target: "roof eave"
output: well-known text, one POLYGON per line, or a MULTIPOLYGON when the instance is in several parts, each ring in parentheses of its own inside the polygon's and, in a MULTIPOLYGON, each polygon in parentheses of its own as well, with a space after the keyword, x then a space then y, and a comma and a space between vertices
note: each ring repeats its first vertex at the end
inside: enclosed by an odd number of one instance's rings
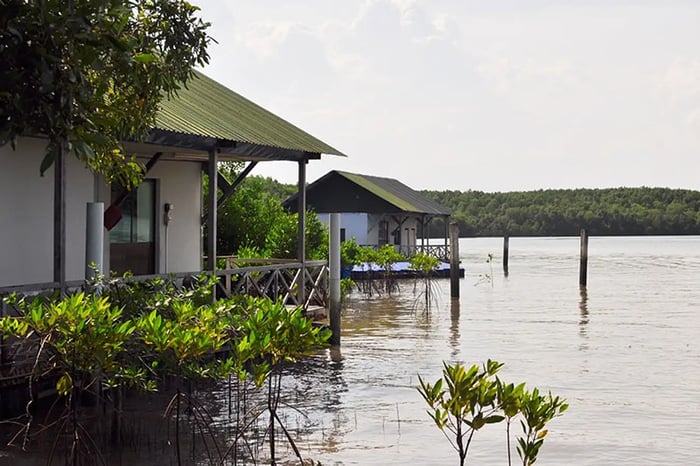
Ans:
POLYGON ((225 140, 212 137, 168 131, 160 129, 152 129, 143 143, 168 147, 172 147, 174 151, 182 150, 199 152, 204 155, 214 148, 224 158, 251 161, 263 161, 282 160, 295 161, 320 159, 322 154, 318 153, 283 148, 250 143, 225 140))

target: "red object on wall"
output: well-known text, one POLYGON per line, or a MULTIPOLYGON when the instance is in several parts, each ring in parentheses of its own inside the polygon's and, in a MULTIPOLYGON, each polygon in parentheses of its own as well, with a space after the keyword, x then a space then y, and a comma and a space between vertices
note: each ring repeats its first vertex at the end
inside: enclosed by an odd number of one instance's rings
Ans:
POLYGON ((110 205, 105 212, 104 217, 104 224, 105 228, 109 231, 113 228, 118 224, 122 217, 122 211, 120 207, 115 205, 110 205))

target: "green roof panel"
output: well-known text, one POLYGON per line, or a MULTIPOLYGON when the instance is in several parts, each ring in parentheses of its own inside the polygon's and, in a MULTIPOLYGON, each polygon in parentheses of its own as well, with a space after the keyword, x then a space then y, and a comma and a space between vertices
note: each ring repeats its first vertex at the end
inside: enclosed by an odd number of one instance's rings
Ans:
POLYGON ((412 204, 409 200, 403 199, 382 187, 382 183, 378 183, 371 178, 378 178, 364 175, 356 174, 346 172, 336 171, 341 175, 353 182, 400 209, 409 212, 420 212, 419 208, 412 204))
POLYGON ((226 141, 247 143, 264 146, 313 153, 345 156, 340 151, 314 137, 290 123, 199 72, 195 71, 195 77, 189 81, 187 88, 182 88, 175 97, 163 101, 156 120, 156 129, 172 132, 214 138, 226 141))

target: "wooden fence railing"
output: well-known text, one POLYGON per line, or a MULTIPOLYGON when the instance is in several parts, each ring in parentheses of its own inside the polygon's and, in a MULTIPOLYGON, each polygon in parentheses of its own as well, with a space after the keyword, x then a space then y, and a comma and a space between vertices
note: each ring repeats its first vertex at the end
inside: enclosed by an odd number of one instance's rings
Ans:
MULTIPOLYGON (((264 265, 252 265, 240 267, 234 263, 232 267, 217 271, 223 292, 228 296, 235 294, 247 294, 253 296, 266 296, 275 300, 282 298, 283 302, 289 305, 302 306, 306 309, 310 306, 326 306, 328 302, 328 267, 326 261, 290 262, 278 262, 264 265)), ((256 263, 256 259, 249 259, 247 263, 256 263)))
MULTIPOLYGON (((396 246, 398 252, 409 258, 421 252, 437 258, 438 259, 444 261, 449 261, 450 250, 449 245, 417 245, 413 246, 400 245, 396 246)), ((379 247, 375 245, 363 245, 376 249, 379 247)))

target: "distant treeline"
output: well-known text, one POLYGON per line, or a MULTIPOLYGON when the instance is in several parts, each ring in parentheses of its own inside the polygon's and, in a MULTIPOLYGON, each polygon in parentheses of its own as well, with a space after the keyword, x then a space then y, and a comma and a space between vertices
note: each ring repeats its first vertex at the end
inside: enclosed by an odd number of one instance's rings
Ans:
MULTIPOLYGON (((452 220, 458 222, 461 236, 501 236, 507 234, 514 236, 549 236, 576 235, 585 227, 591 235, 700 235, 700 191, 676 189, 640 187, 634 188, 544 190, 522 192, 488 193, 477 191, 421 191, 428 197, 452 210, 452 220)), ((431 236, 444 236, 444 224, 434 220, 431 225, 431 236)))

